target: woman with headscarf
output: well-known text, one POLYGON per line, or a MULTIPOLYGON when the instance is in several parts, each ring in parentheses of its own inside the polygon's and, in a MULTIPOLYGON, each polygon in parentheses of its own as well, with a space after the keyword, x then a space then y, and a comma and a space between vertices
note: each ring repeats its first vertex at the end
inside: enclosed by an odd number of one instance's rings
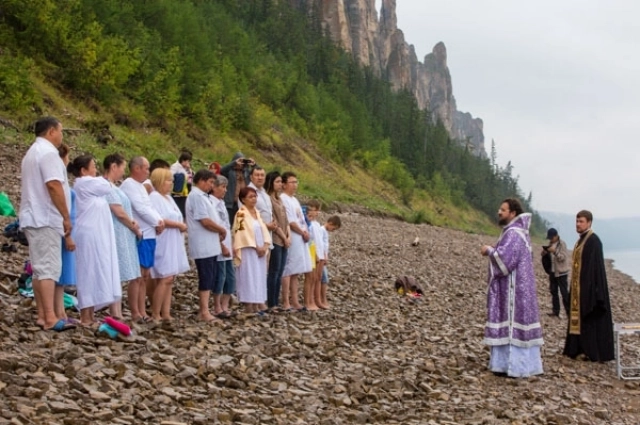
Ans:
POLYGON ((271 243, 271 238, 268 230, 256 208, 257 200, 257 191, 250 187, 244 187, 239 194, 239 199, 243 205, 236 214, 233 227, 233 249, 234 261, 237 266, 236 281, 238 300, 245 305, 245 313, 265 314, 260 310, 260 305, 266 301, 267 297, 266 283, 267 269, 267 256, 271 243))

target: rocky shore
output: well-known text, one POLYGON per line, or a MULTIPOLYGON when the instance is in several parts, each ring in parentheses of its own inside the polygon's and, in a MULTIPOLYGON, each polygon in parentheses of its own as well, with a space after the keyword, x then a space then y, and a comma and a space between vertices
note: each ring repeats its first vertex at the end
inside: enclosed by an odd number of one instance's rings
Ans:
MULTIPOLYGON (((35 327, 34 307, 17 293, 16 278, 28 253, 21 245, 16 253, 0 253, 0 424, 201 424, 224 423, 263 424, 349 424, 353 423, 428 424, 640 424, 640 381, 622 381, 617 378, 613 362, 603 364, 570 360, 561 356, 567 319, 547 317, 550 306, 547 278, 537 263, 538 293, 545 340, 543 355, 545 375, 527 379, 498 378, 487 371, 488 349, 482 343, 485 312, 486 259, 479 255, 480 245, 493 242, 495 238, 355 214, 342 214, 343 228, 332 234, 330 312, 271 314, 263 318, 241 315, 208 326, 194 321, 197 302, 195 271, 179 277, 174 289, 174 323, 160 326, 134 325, 135 336, 113 340, 83 328, 60 333, 42 331, 35 327), (401 275, 416 276, 426 294, 420 300, 396 294, 393 281, 401 275), (421 243, 411 246, 417 236, 421 243)), ((631 278, 613 269, 609 263, 608 275, 615 322, 639 322, 640 287, 631 278)), ((16 162, 1 160, 4 190, 17 200, 16 162)), ((625 339, 625 359, 640 361, 640 344, 631 337, 625 339)))

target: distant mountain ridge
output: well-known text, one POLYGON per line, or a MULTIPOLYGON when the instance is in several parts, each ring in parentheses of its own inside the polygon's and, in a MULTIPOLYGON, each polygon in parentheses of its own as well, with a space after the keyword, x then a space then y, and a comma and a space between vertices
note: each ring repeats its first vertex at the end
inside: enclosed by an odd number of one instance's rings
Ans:
MULTIPOLYGON (((594 217, 593 227, 594 231, 598 234, 603 243, 605 251, 618 250, 640 250, 640 217, 635 217, 604 219, 600 219, 594 217)), ((560 235, 571 249, 577 240, 577 234, 575 230, 575 215, 563 213, 541 211, 540 214, 554 227, 558 230, 560 235)))
POLYGON ((293 5, 309 7, 320 13, 323 25, 334 41, 350 52, 359 63, 372 69, 375 74, 389 81, 395 90, 405 89, 413 93, 421 109, 427 109, 432 113, 432 120, 440 119, 451 137, 465 143, 475 155, 484 158, 488 157, 484 145, 483 121, 479 118, 474 118, 470 113, 458 111, 453 92, 451 77, 447 64, 447 52, 444 43, 440 42, 435 45, 432 52, 424 57, 423 62, 418 61, 414 46, 406 42, 402 31, 397 26, 396 0, 381 0, 380 18, 375 6, 376 0, 289 0, 293 5))

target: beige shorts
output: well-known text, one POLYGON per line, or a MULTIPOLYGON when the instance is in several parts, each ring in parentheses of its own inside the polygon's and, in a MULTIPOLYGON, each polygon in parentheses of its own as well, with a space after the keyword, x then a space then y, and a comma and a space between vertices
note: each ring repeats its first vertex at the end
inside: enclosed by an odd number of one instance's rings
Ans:
POLYGON ((32 278, 36 280, 42 280, 51 279, 55 281, 59 280, 62 269, 62 237, 58 231, 49 227, 36 228, 28 227, 23 229, 29 243, 29 254, 33 273, 32 278))

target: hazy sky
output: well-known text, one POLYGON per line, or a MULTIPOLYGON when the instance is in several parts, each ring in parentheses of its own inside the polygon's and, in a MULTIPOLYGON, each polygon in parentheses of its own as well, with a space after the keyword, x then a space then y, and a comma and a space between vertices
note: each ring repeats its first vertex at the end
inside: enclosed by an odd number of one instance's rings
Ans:
POLYGON ((596 217, 640 216, 640 164, 637 144, 640 134, 640 2, 628 0, 540 0, 533 2, 506 0, 397 0, 398 27, 403 31, 407 42, 413 44, 421 61, 437 42, 443 41, 447 47, 448 63, 458 109, 483 119, 486 150, 490 151, 491 139, 495 140, 499 164, 503 166, 510 159, 525 195, 533 191, 534 207, 538 210, 574 213, 583 208, 590 209, 596 217))

